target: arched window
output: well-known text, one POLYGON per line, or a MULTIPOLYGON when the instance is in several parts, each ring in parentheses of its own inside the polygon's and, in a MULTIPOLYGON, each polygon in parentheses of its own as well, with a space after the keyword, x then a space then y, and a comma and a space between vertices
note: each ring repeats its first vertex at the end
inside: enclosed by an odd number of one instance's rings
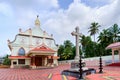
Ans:
POLYGON ((19 57, 20 56, 24 56, 25 55, 25 51, 24 48, 20 48, 18 52, 19 57))

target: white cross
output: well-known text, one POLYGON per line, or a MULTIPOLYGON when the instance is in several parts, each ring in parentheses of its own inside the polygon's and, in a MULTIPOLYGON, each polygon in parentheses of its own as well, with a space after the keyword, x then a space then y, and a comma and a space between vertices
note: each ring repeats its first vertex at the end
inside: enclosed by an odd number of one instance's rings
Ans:
POLYGON ((76 27, 75 30, 77 31, 73 31, 71 34, 76 37, 76 53, 75 60, 79 60, 79 37, 83 36, 81 35, 83 34, 79 33, 79 27, 76 27))

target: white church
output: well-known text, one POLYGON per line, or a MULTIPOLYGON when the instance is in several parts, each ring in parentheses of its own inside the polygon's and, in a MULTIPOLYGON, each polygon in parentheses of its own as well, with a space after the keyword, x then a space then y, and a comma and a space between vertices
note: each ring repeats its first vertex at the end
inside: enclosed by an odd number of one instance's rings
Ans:
POLYGON ((11 66, 9 67, 14 68, 19 68, 27 66, 33 68, 33 69, 41 67, 51 67, 58 66, 58 60, 57 60, 59 57, 57 55, 58 46, 57 46, 53 37, 53 35, 50 35, 41 29, 40 22, 38 18, 38 15, 36 21, 35 19, 35 24, 33 28, 29 28, 28 30, 24 31, 21 30, 23 29, 19 29, 19 33, 16 35, 14 40, 12 41, 8 40, 8 46, 11 52, 11 56, 9 58, 11 61, 11 66))

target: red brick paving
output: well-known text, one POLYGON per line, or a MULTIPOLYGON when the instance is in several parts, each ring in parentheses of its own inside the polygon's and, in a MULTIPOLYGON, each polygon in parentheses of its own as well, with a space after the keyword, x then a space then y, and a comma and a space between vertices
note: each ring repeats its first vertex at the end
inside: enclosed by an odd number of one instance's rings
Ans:
POLYGON ((92 74, 85 77, 89 78, 89 80, 120 80, 120 67, 112 67, 104 66, 103 69, 103 74, 99 74, 98 71, 99 73, 99 69, 98 68, 100 67, 94 67, 97 71, 98 72, 96 74, 92 74))
MULTIPOLYGON (((0 69, 0 80, 65 80, 62 75, 59 74, 64 70, 67 69, 71 68, 70 67, 70 65, 66 64, 65 65, 61 65, 55 68, 51 69, 40 69, 34 70, 30 69, 32 70, 28 69, 8 69, 10 68, 6 69, 0 69), (51 73, 52 75, 49 79, 48 77, 51 73)), ((87 77, 91 79, 89 80, 120 80, 120 67, 102 67, 104 68, 103 72, 104 70, 104 74, 96 74, 88 75, 87 77), (111 78, 112 75, 112 78, 116 78, 115 79, 106 79, 110 77, 111 78)), ((74 78, 69 76, 69 78, 67 75, 66 79, 69 80, 77 80, 74 78)), ((99 67, 95 67, 93 68, 97 69, 97 73, 99 71, 98 68, 99 67)))
POLYGON ((69 67, 69 65, 59 65, 61 66, 51 69, 38 69, 34 70, 30 69, 5 69, 1 68, 0 71, 0 80, 62 80, 62 76, 60 74, 64 69, 68 69, 69 67), (51 79, 48 79, 48 76, 51 72, 53 75, 51 79))

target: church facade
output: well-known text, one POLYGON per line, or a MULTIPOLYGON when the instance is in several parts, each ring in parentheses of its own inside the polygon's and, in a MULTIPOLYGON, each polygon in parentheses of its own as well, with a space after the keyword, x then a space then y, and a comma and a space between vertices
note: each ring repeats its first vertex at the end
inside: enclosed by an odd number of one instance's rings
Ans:
POLYGON ((57 55, 58 46, 55 44, 55 40, 53 39, 53 35, 50 35, 41 29, 40 22, 38 18, 38 15, 37 18, 35 21, 35 26, 32 28, 27 29, 29 30, 23 31, 21 30, 23 29, 19 29, 19 33, 16 35, 14 40, 12 41, 8 40, 8 46, 11 52, 11 56, 9 58, 11 61, 11 66, 9 67, 14 68, 19 67, 23 67, 27 66, 32 68, 43 67, 51 67, 58 66, 58 62, 57 60, 59 57, 57 55))

